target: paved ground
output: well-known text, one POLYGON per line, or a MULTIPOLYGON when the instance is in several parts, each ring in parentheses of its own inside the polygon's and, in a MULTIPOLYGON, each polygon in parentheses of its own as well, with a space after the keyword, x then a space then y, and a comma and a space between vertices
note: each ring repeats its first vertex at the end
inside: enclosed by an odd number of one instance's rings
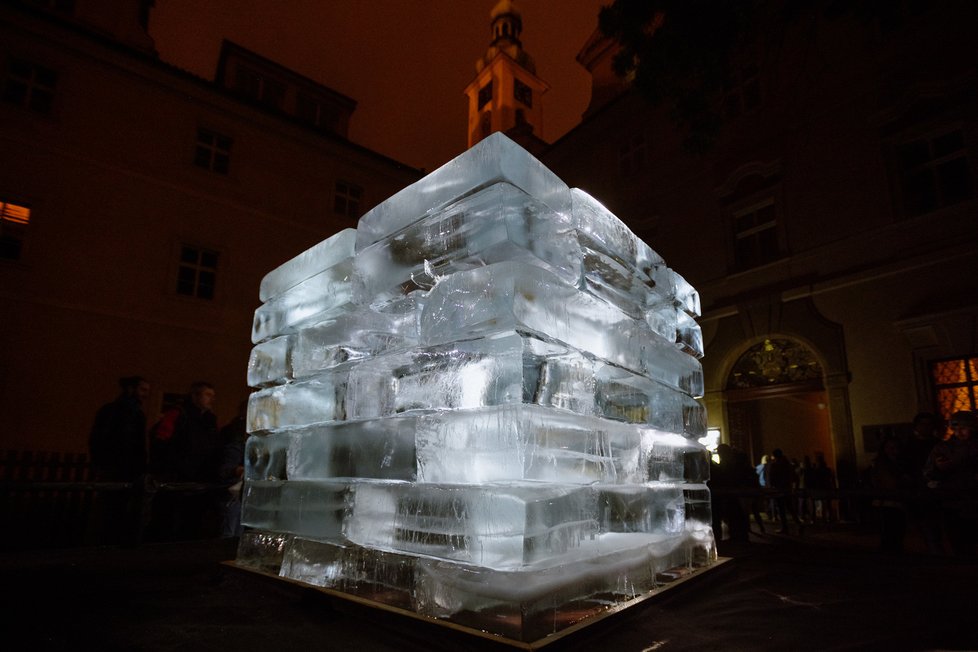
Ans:
MULTIPOLYGON (((6 650, 190 651, 205 650, 267 651, 272 650, 505 650, 504 646, 337 601, 319 592, 233 570, 219 563, 234 556, 234 541, 203 541, 129 548, 96 548, 48 552, 13 553, 0 556, 0 621, 6 650)), ((750 544, 721 543, 720 553, 733 559, 715 572, 544 649, 548 650, 683 651, 702 650, 897 650, 978 649, 972 600, 978 585, 978 563, 916 554, 890 556, 877 553, 875 534, 857 526, 810 526, 803 537, 753 534, 750 544)))

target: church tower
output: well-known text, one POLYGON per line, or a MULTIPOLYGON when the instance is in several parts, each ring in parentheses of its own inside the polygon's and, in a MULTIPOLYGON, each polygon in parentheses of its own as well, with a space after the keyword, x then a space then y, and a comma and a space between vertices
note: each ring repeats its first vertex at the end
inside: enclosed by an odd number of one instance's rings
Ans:
POLYGON ((541 95, 549 89, 548 84, 536 76, 535 63, 523 49, 520 39, 522 28, 522 16, 512 0, 500 0, 490 13, 491 40, 486 53, 476 61, 476 77, 465 90, 469 103, 468 126, 468 148, 497 130, 502 132, 532 153, 539 152, 546 143, 542 139, 542 114, 541 95))

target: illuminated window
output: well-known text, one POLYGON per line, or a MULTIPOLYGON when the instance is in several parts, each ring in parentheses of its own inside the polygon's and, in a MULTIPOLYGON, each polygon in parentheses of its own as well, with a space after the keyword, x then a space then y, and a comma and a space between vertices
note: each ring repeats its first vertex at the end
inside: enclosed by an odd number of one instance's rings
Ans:
POLYGON ((344 181, 337 181, 335 185, 334 200, 334 212, 340 215, 353 219, 359 218, 361 214, 361 203, 363 191, 360 186, 344 181))
POLYGON ((194 163, 198 166, 222 174, 227 174, 229 169, 230 150, 232 143, 232 138, 202 128, 198 129, 194 163))
POLYGON ((20 258, 30 219, 31 210, 28 206, 6 201, 0 197, 0 259, 16 260, 20 258))
POLYGON ((176 290, 178 294, 209 300, 214 299, 219 254, 215 251, 182 244, 180 251, 177 275, 176 290))
POLYGON ((782 255, 778 240, 776 211, 773 199, 768 199, 759 204, 735 213, 733 217, 734 261, 737 269, 744 270, 756 267, 779 259, 782 255))
POLYGON ((517 79, 514 79, 514 99, 528 107, 532 107, 532 89, 526 84, 517 79))
POLYGON ((973 411, 978 409, 978 357, 970 356, 948 360, 938 361, 931 363, 931 376, 933 380, 936 402, 940 414, 946 421, 955 411, 968 410, 973 411))
POLYGON ((960 127, 925 137, 905 142, 896 147, 896 158, 905 211, 909 215, 916 215, 925 213, 972 198, 972 181, 963 133, 960 127))
POLYGON ((49 113, 53 104, 57 73, 51 69, 20 59, 11 58, 8 62, 7 72, 2 93, 3 100, 39 113, 49 113))
POLYGON ((492 81, 490 81, 479 90, 478 99, 478 108, 480 109, 492 100, 492 90, 493 88, 492 81))
POLYGON ((635 175, 644 169, 646 161, 646 142, 644 134, 639 133, 629 136, 626 141, 619 145, 618 158, 621 176, 627 178, 635 175))

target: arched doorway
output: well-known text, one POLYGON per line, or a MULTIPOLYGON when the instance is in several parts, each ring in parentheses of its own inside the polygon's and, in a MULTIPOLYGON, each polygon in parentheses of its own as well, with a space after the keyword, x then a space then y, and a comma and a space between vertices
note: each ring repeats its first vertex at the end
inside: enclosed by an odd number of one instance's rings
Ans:
POLYGON ((793 339, 772 336, 759 341, 743 352, 733 365, 727 377, 724 394, 727 407, 728 438, 730 443, 748 453, 754 464, 759 462, 762 455, 780 447, 789 458, 801 459, 821 451, 830 462, 837 456, 833 446, 828 394, 824 382, 824 371, 816 356, 807 346, 793 339))

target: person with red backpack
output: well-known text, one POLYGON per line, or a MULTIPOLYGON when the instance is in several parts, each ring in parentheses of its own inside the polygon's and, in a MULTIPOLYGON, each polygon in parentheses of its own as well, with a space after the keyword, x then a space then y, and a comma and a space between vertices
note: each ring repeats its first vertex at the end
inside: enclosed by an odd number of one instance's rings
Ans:
POLYGON ((200 381, 192 384, 189 394, 184 402, 165 411, 150 433, 150 469, 157 481, 164 483, 154 505, 154 519, 157 523, 156 532, 162 538, 197 538, 210 535, 215 528, 209 526, 212 499, 209 490, 202 485, 217 483, 221 451, 221 445, 216 416, 212 409, 216 394, 214 386, 207 382, 200 381), (198 486, 189 486, 177 491, 168 489, 168 483, 192 483, 198 486))

